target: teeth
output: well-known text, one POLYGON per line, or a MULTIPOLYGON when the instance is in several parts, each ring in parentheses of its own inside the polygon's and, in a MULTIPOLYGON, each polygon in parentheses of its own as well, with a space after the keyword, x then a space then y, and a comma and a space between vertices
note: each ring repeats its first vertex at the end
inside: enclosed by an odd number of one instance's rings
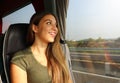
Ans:
POLYGON ((52 35, 55 35, 55 32, 48 32, 52 35))
POLYGON ((52 33, 50 34, 54 34, 56 33, 52 33))

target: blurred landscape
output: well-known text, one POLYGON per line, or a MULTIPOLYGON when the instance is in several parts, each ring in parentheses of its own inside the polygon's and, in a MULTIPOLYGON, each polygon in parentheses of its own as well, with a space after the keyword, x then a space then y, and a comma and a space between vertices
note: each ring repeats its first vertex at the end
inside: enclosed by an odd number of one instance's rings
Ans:
POLYGON ((86 81, 85 83, 89 83, 88 80, 89 81, 92 80, 92 82, 89 82, 91 83, 101 83, 101 82, 102 81, 98 79, 101 78, 103 78, 103 82, 102 83, 114 83, 119 83, 120 73, 120 38, 114 39, 104 39, 100 38, 96 39, 88 38, 90 39, 79 40, 75 41, 71 40, 67 41, 68 46, 69 46, 71 58, 72 68, 74 72, 76 79, 77 83, 83 83, 82 81, 86 81), (85 77, 89 77, 89 78, 93 77, 95 77, 89 80, 86 78, 79 80, 85 75, 85 77), (110 77, 112 77, 111 81, 105 81, 110 77), (88 73, 87 76, 85 74, 86 73, 88 73), (97 80, 99 82, 96 82, 96 80, 97 78, 97 80), (95 76, 93 75, 94 73, 95 75, 95 76), (81 72, 83 73, 80 73, 81 72), (97 75, 99 76, 96 76, 97 75))

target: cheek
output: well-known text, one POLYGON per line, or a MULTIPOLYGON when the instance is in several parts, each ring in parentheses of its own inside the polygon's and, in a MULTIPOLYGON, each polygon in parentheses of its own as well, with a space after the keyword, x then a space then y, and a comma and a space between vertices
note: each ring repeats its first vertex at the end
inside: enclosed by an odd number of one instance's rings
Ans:
POLYGON ((39 36, 45 37, 48 33, 49 30, 47 29, 41 29, 39 32, 39 36))
POLYGON ((39 36, 44 36, 44 37, 48 35, 49 31, 51 31, 51 28, 43 25, 44 26, 40 26, 38 32, 39 36))
POLYGON ((41 32, 45 33, 49 31, 50 29, 50 28, 44 25, 39 29, 39 32, 43 33, 41 32))

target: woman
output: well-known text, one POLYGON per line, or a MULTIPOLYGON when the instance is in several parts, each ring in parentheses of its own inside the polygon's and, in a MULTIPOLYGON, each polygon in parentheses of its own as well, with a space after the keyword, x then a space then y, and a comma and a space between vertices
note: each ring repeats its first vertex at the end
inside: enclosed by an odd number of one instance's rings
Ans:
POLYGON ((30 21, 30 25, 28 31, 27 42, 28 40, 29 47, 14 54, 14 56, 11 61, 11 67, 10 71, 11 83, 72 83, 68 69, 66 63, 59 41, 60 41, 60 32, 57 23, 57 19, 54 14, 50 13, 47 13, 43 12, 45 13, 35 13, 32 17, 30 21))

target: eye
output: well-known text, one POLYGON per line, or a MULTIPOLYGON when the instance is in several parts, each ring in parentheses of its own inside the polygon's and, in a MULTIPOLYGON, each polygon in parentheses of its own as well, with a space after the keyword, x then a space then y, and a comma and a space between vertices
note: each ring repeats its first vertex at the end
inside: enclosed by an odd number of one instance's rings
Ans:
POLYGON ((49 21, 47 22, 45 23, 49 25, 52 23, 49 21))

